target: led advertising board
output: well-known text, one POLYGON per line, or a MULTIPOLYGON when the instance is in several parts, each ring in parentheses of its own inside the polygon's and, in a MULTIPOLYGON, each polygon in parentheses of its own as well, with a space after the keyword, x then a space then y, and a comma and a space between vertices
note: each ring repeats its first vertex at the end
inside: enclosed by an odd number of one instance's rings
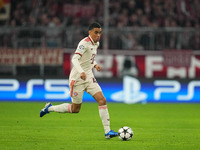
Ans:
MULTIPOLYGON (((108 102, 121 102, 130 104, 134 103, 143 102, 141 103, 154 102, 191 102, 200 103, 200 80, 185 80, 181 79, 177 80, 165 79, 138 79, 130 76, 126 76, 121 79, 116 79, 110 80, 106 79, 98 81, 108 102)), ((31 79, 24 81, 19 80, 15 79, 0 79, 0 101, 64 101, 69 102, 71 101, 69 85, 69 79, 31 79)), ((83 98, 83 102, 95 102, 92 96, 91 96, 85 92, 83 98)))

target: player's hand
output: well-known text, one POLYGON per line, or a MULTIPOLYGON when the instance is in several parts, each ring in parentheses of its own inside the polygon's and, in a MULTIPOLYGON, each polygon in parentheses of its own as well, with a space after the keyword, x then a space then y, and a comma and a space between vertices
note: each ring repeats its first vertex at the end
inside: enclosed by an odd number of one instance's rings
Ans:
POLYGON ((96 68, 97 71, 101 71, 102 69, 102 67, 98 65, 95 65, 94 68, 96 68))
POLYGON ((86 80, 86 73, 84 72, 83 71, 80 75, 80 77, 82 80, 86 80))

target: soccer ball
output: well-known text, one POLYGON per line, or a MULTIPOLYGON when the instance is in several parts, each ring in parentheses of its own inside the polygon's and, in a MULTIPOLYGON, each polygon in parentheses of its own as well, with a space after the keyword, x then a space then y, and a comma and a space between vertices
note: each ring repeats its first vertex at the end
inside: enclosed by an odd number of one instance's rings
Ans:
POLYGON ((133 132, 131 128, 126 126, 123 127, 118 130, 118 132, 119 138, 124 141, 126 141, 130 140, 133 136, 133 132))

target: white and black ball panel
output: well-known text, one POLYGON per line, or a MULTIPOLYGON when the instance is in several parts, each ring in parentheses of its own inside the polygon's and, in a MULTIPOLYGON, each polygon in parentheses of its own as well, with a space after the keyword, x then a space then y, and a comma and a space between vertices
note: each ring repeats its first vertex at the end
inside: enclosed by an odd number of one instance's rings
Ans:
POLYGON ((118 132, 119 138, 124 141, 126 141, 130 140, 133 136, 133 132, 131 128, 126 126, 123 127, 118 130, 118 132))

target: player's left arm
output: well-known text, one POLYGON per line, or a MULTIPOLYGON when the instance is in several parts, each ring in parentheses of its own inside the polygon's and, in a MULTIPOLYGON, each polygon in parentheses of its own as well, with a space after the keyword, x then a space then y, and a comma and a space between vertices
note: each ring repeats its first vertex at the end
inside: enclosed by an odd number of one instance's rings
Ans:
POLYGON ((97 71, 101 71, 102 70, 102 66, 98 65, 97 64, 95 61, 94 69, 95 67, 97 71))

